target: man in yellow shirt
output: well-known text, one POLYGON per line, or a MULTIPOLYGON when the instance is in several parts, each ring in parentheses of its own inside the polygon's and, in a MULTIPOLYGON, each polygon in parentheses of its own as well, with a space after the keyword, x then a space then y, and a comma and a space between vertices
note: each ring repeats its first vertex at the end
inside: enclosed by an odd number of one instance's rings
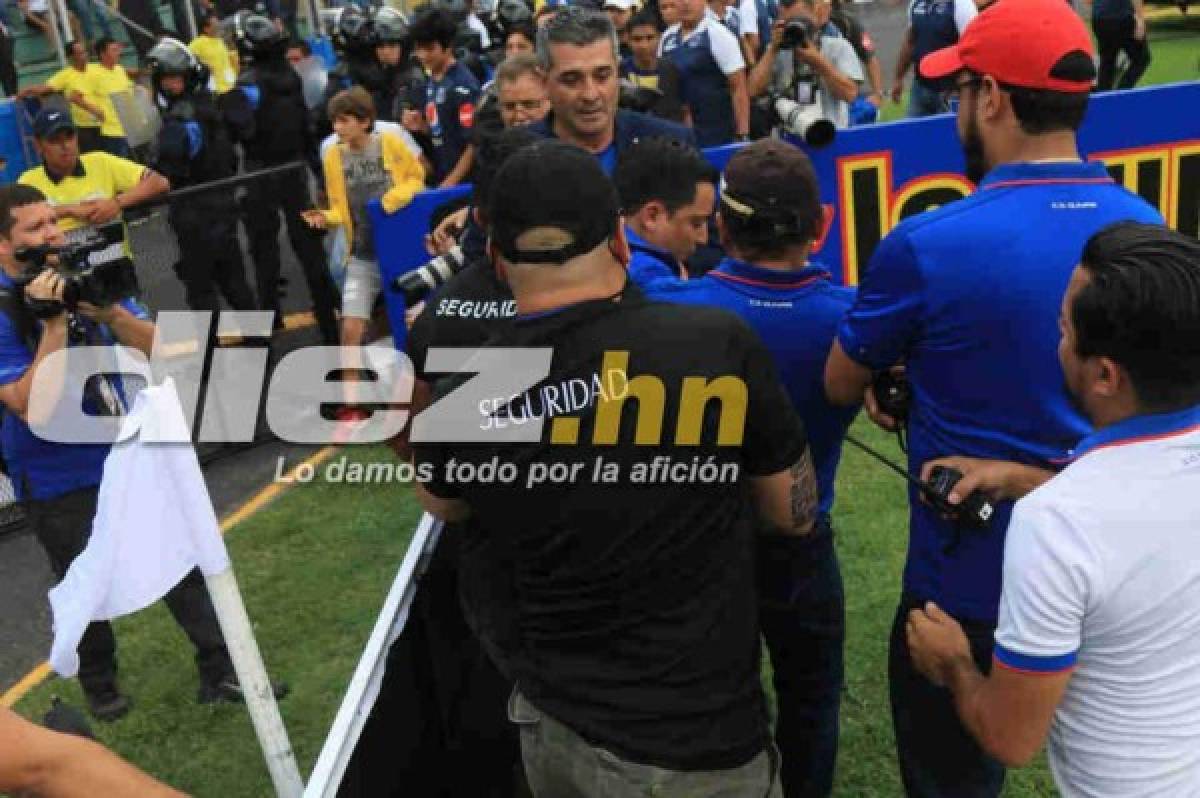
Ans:
POLYGON ((44 165, 28 170, 17 181, 40 189, 54 208, 59 226, 69 240, 81 238, 86 232, 119 218, 125 209, 167 192, 170 187, 165 177, 141 165, 105 152, 79 153, 77 132, 68 113, 57 109, 43 109, 35 118, 33 128, 36 147, 44 165))
POLYGON ((88 52, 85 42, 77 40, 67 44, 68 65, 54 75, 44 84, 27 87, 19 92, 18 97, 42 97, 55 93, 62 93, 71 104, 71 116, 77 129, 80 151, 89 152, 99 149, 100 126, 104 116, 101 98, 93 93, 91 83, 88 77, 88 52))
MULTIPOLYGON (((119 62, 123 44, 105 36, 96 42, 95 50, 99 63, 88 64, 87 79, 93 95, 99 98, 104 117, 100 129, 100 149, 117 156, 128 157, 130 153, 125 132, 112 99, 113 94, 133 92, 133 83, 128 70, 119 62)), ((134 69, 132 77, 136 78, 139 73, 134 69)))
POLYGON ((237 76, 237 65, 228 47, 219 34, 219 20, 214 12, 208 11, 203 16, 200 22, 201 33, 188 46, 195 57, 209 69, 210 75, 209 89, 215 95, 223 94, 234 86, 237 76))

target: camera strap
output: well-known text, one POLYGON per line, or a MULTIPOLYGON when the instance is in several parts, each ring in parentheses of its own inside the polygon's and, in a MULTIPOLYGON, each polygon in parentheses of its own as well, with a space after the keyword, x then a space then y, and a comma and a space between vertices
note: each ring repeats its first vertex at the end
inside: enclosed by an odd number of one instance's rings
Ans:
POLYGON ((786 95, 802 105, 812 105, 819 101, 817 76, 810 68, 803 68, 793 52, 789 54, 792 60, 792 79, 787 89, 786 95))

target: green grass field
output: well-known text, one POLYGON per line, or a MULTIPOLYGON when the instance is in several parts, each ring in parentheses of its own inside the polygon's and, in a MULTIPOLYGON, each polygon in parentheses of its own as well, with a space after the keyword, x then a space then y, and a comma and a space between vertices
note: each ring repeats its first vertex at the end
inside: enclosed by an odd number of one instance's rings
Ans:
MULTIPOLYGON (((331 485, 319 480, 291 491, 229 533, 228 541, 243 592, 268 669, 294 688, 281 707, 303 774, 310 771, 419 515, 409 490, 402 486, 331 485)), ((848 602, 847 677, 836 795, 857 798, 901 795, 894 755, 886 681, 886 648, 906 545, 906 500, 903 482, 852 447, 847 447, 840 473, 835 520, 848 602)), ((195 704, 196 676, 186 641, 161 604, 117 623, 123 686, 135 701, 134 711, 123 720, 98 729, 104 743, 162 779, 203 798, 246 798, 271 795, 270 783, 243 707, 202 707, 195 704)), ((1145 83, 1197 79, 1200 38, 1177 20, 1159 20, 1152 34, 1154 62, 1145 83)), ((40 717, 56 694, 77 705, 83 705, 77 682, 52 680, 31 692, 16 708, 29 717, 40 717)), ((1025 798, 1055 794, 1043 762, 1010 774, 1006 795, 1025 798)), ((855 432, 899 459, 899 451, 886 436, 860 419, 855 432)), ((347 455, 358 461, 388 461, 393 455, 383 448, 358 448, 347 455)))
MULTIPOLYGON (((310 771, 419 515, 407 487, 331 485, 318 480, 294 489, 229 533, 228 541, 241 587, 268 669, 294 688, 280 706, 304 774, 310 771)), ((906 540, 906 499, 903 481, 849 446, 839 476, 838 545, 846 586, 848 623, 847 672, 837 796, 896 796, 901 792, 893 754, 885 669, 887 637, 894 611, 906 540)), ((204 707, 195 704, 196 677, 186 640, 161 604, 117 623, 122 684, 136 704, 128 717, 97 730, 107 745, 162 779, 203 798, 247 798, 270 795, 270 786, 246 712, 240 706, 204 707)), ((35 690, 16 707, 27 716, 40 717, 56 694, 81 707, 83 699, 76 681, 52 680, 35 690)), ((1039 767, 1013 776, 1009 796, 1051 795, 1049 776, 1039 767)), ((898 459, 901 455, 891 439, 860 418, 855 432, 898 459)), ((385 461, 393 456, 384 448, 359 448, 346 454, 355 461, 385 461)))

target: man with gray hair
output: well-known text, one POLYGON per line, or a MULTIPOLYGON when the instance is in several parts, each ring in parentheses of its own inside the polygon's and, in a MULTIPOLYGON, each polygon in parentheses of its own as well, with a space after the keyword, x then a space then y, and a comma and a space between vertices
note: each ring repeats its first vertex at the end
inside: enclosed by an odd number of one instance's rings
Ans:
POLYGON ((576 6, 569 6, 559 10, 552 20, 538 30, 536 48, 552 110, 544 120, 532 126, 533 131, 546 137, 557 138, 584 149, 597 157, 605 173, 611 175, 620 152, 639 139, 658 136, 695 144, 691 129, 646 114, 618 109, 619 81, 619 44, 615 28, 606 14, 576 6))

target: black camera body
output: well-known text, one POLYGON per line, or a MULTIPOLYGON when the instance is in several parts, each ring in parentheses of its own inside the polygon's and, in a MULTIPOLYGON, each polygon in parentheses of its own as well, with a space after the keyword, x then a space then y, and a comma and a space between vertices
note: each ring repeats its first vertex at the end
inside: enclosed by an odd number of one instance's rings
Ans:
POLYGON ((26 265, 26 274, 15 282, 23 288, 49 266, 55 269, 63 279, 62 302, 35 300, 26 297, 26 302, 33 314, 40 319, 57 315, 64 308, 73 311, 80 301, 100 307, 105 307, 137 293, 138 287, 134 265, 123 249, 124 234, 122 222, 115 222, 90 232, 84 237, 63 247, 46 246, 25 248, 14 253, 16 259, 26 265), (122 248, 116 256, 93 257, 113 248, 122 248), (57 262, 51 266, 47 259, 52 255, 57 256, 57 262))
POLYGON ((795 18, 786 23, 783 30, 781 42, 781 49, 791 49, 807 47, 809 43, 817 41, 817 32, 813 23, 804 18, 795 18))
POLYGON ((651 113, 661 101, 664 96, 662 91, 656 88, 639 86, 627 80, 621 80, 619 86, 618 106, 623 109, 644 113, 651 113))
POLYGON ((955 485, 962 479, 963 474, 956 469, 944 466, 934 466, 924 489, 927 500, 943 515, 959 525, 972 528, 985 528, 994 514, 994 508, 985 495, 978 491, 972 492, 956 505, 949 502, 948 498, 955 485))
POLYGON ((898 424, 904 424, 908 418, 912 399, 910 386, 905 372, 886 370, 876 374, 872 382, 871 389, 877 404, 882 412, 895 419, 898 424))

